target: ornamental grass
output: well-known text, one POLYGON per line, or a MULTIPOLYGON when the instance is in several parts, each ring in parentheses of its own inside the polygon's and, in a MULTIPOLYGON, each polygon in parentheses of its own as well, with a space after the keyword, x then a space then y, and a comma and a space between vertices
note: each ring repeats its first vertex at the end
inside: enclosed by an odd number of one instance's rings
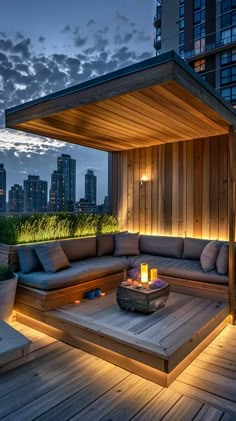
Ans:
POLYGON ((52 240, 77 237, 92 236, 101 233, 115 232, 119 231, 119 225, 118 220, 114 215, 92 214, 83 214, 75 215, 60 213, 62 214, 40 214, 28 216, 4 216, 0 217, 0 242, 7 244, 19 244, 52 240))

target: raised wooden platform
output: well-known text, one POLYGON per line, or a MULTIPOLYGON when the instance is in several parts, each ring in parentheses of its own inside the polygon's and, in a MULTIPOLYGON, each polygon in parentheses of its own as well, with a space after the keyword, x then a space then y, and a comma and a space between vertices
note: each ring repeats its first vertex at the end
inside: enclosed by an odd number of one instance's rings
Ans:
POLYGON ((224 302, 172 292, 164 308, 150 315, 128 312, 120 309, 116 302, 115 293, 110 293, 106 297, 98 298, 92 301, 85 300, 78 304, 69 305, 42 313, 41 312, 25 315, 17 314, 17 320, 77 347, 151 380, 164 386, 168 386, 199 353, 212 341, 228 322, 228 304, 224 302))
POLYGON ((0 419, 31 421, 36 419, 45 421, 70 419, 90 421, 99 420, 123 420, 148 421, 155 420, 234 421, 236 417, 236 365, 235 361, 236 327, 227 326, 217 337, 188 367, 167 389, 160 386, 78 349, 73 348, 24 325, 14 321, 13 326, 32 341, 31 353, 25 357, 0 367, 0 390, 1 396, 0 419))
POLYGON ((11 326, 4 322, 5 321, 0 320, 0 365, 5 364, 13 360, 23 357, 29 353, 30 349, 30 341, 23 335, 17 331, 11 326))

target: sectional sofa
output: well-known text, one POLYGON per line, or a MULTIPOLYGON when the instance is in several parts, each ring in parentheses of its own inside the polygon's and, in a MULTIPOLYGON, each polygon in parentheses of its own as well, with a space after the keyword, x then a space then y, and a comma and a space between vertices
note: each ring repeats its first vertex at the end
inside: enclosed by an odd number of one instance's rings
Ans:
POLYGON ((18 285, 16 299, 16 310, 26 313, 33 308, 44 311, 73 302, 83 297, 85 293, 91 289, 99 287, 105 292, 115 288, 120 283, 124 276, 124 270, 130 276, 137 275, 142 262, 148 263, 150 269, 157 266, 160 277, 169 282, 173 290, 202 296, 227 300, 228 294, 228 247, 226 243, 200 239, 154 236, 124 233, 118 234, 105 234, 94 237, 56 241, 22 246, 18 247, 19 268, 18 275, 18 285))

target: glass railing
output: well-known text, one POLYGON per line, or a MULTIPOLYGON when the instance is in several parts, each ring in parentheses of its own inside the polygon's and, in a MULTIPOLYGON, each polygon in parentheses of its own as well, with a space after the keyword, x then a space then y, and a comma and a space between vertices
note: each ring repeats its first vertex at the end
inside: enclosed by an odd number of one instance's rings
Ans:
POLYGON ((222 39, 222 40, 205 45, 190 51, 185 52, 183 57, 186 59, 200 54, 208 52, 215 49, 220 48, 231 43, 236 42, 236 34, 233 35, 222 39))

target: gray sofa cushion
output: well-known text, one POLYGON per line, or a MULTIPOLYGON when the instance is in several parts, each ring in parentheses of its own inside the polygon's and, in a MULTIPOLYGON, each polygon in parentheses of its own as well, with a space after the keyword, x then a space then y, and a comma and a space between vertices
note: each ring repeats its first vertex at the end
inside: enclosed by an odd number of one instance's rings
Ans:
POLYGON ((95 279, 98 279, 115 273, 122 272, 123 269, 128 269, 128 259, 123 257, 123 258, 111 256, 106 256, 102 257, 95 257, 76 262, 72 262, 70 267, 59 272, 51 274, 48 274, 42 271, 28 274, 18 273, 18 282, 31 287, 46 290, 51 290, 74 285, 95 279))
POLYGON ((70 264, 68 260, 59 243, 59 242, 55 241, 51 243, 42 244, 38 244, 35 246, 35 250, 45 272, 49 273, 53 273, 58 271, 62 269, 69 268, 70 264))
POLYGON ((136 258, 129 258, 130 262, 133 267, 137 267, 139 269, 141 263, 144 262, 148 263, 150 269, 153 268, 158 268, 159 276, 164 275, 183 279, 194 280, 209 283, 213 283, 227 285, 228 283, 228 277, 220 274, 215 270, 206 273, 202 270, 201 266, 200 261, 185 259, 180 259, 164 257, 147 255, 141 255, 136 258))
POLYGON ((216 267, 216 262, 220 249, 221 246, 219 242, 215 240, 216 241, 210 241, 204 248, 200 257, 200 261, 202 268, 204 272, 208 272, 215 269, 216 267))
POLYGON ((140 235, 139 244, 140 253, 142 253, 168 257, 181 258, 183 250, 183 238, 173 237, 156 236, 146 235, 140 235))
POLYGON ((228 267, 229 249, 229 245, 225 243, 226 244, 223 244, 220 250, 217 258, 216 263, 217 272, 224 275, 228 273, 228 267))
POLYGON ((120 234, 115 234, 115 246, 114 255, 117 256, 127 256, 138 255, 140 254, 139 249, 139 233, 118 233, 120 234))
POLYGON ((60 241, 60 244, 65 254, 70 262, 96 256, 96 237, 88 237, 86 238, 80 238, 65 240, 60 241))
POLYGON ((108 255, 112 255, 114 252, 114 234, 98 234, 96 237, 97 252, 97 256, 102 257, 100 256, 108 255))
POLYGON ((26 273, 34 272, 35 271, 42 270, 42 266, 35 251, 34 246, 25 245, 27 246, 20 246, 18 249, 18 254, 21 272, 26 273))
POLYGON ((200 257, 202 252, 204 248, 210 241, 210 240, 199 239, 193 238, 187 238, 187 237, 183 239, 184 243, 183 255, 181 256, 185 259, 200 260, 200 257))

